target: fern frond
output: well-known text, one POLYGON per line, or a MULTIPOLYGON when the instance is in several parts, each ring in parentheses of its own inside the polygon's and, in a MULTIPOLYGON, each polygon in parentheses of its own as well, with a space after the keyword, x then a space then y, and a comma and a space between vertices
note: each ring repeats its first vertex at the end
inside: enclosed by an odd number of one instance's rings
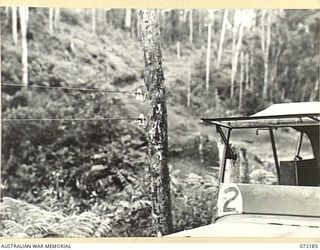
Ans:
POLYGON ((97 228, 94 234, 94 236, 99 237, 104 237, 108 236, 108 233, 112 231, 111 222, 111 220, 109 219, 104 219, 106 220, 102 220, 100 224, 97 228))
POLYGON ((8 235, 13 236, 19 233, 24 233, 24 229, 23 226, 12 220, 7 220, 3 221, 3 223, 5 227, 4 232, 8 235))
POLYGON ((24 233, 26 233, 28 235, 35 237, 42 237, 47 234, 48 234, 48 225, 46 224, 33 224, 28 226, 24 229, 24 233))
POLYGON ((202 179, 204 178, 198 175, 193 173, 189 173, 186 177, 184 181, 188 184, 191 185, 198 185, 203 184, 204 180, 202 179))
POLYGON ((91 235, 90 233, 86 232, 85 231, 78 228, 74 229, 73 229, 65 236, 67 237, 71 237, 75 238, 82 237, 90 237, 91 235))
POLYGON ((27 235, 29 234, 23 233, 18 233, 13 235, 12 236, 12 237, 17 238, 29 238, 32 236, 27 235))
POLYGON ((129 183, 129 182, 125 174, 121 171, 118 171, 116 172, 114 177, 118 180, 121 186, 121 188, 122 188, 126 187, 129 183))

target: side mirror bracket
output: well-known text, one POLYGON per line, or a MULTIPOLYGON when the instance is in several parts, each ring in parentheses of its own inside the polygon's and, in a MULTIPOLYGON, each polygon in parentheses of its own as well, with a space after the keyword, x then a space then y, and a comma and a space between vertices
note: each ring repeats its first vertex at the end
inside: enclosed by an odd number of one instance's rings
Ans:
POLYGON ((221 130, 221 126, 217 125, 216 124, 216 129, 217 131, 220 135, 223 141, 226 146, 226 158, 228 159, 237 160, 237 154, 235 153, 234 152, 231 147, 228 140, 227 139, 222 129, 221 130))

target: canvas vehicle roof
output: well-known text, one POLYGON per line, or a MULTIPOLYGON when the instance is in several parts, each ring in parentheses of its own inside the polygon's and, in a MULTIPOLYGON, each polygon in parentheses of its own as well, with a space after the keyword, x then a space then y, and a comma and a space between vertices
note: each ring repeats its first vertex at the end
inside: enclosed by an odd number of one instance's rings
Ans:
POLYGON ((297 114, 304 115, 320 113, 320 102, 299 102, 297 103, 284 103, 274 104, 263 110, 251 116, 252 117, 267 116, 271 116, 292 115, 297 114))
POLYGON ((284 127, 288 126, 292 127, 311 126, 320 126, 320 102, 300 102, 298 103, 286 103, 274 104, 263 110, 253 115, 246 117, 238 117, 216 118, 201 118, 203 122, 224 127, 233 128, 257 128, 280 127, 284 127))

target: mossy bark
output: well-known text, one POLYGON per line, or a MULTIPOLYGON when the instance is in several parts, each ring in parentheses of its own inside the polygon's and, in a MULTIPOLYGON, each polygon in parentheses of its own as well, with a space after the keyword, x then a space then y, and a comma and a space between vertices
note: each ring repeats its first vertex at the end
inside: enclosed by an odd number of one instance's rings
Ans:
POLYGON ((150 165, 149 169, 151 180, 152 214, 154 229, 157 236, 161 236, 171 233, 173 228, 172 223, 171 198, 170 193, 170 179, 168 165, 168 145, 167 122, 167 114, 164 81, 164 77, 162 65, 161 43, 159 21, 159 10, 149 9, 139 10, 140 33, 140 37, 143 49, 145 67, 144 74, 144 79, 148 93, 146 98, 148 107, 147 124, 147 128, 148 134, 150 165))

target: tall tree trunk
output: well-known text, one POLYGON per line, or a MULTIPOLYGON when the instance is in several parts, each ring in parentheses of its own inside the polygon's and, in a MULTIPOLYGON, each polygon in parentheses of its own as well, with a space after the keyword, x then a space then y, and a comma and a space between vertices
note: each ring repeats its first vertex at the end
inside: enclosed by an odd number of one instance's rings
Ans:
POLYGON ((231 98, 233 98, 234 94, 234 86, 235 78, 237 71, 238 63, 238 59, 241 48, 242 42, 243 32, 244 28, 242 24, 240 24, 239 31, 239 35, 238 40, 236 45, 234 54, 233 59, 232 66, 231 83, 231 98))
POLYGON ((212 26, 211 21, 208 25, 208 30, 207 47, 206 64, 206 89, 207 93, 209 89, 210 73, 210 63, 211 47, 211 42, 212 36, 211 29, 212 31, 212 26))
POLYGON ((10 8, 9 7, 5 7, 5 15, 6 17, 5 24, 8 24, 10 17, 9 18, 10 12, 10 8))
POLYGON ((202 16, 201 9, 199 9, 198 12, 198 35, 200 40, 201 40, 202 32, 202 16))
POLYGON ((112 21, 110 17, 109 19, 109 14, 110 10, 109 9, 105 9, 105 22, 107 26, 112 26, 112 21))
POLYGON ((271 39, 271 22, 270 13, 268 10, 267 17, 267 29, 266 40, 264 58, 264 78, 263 93, 263 97, 266 101, 268 99, 269 85, 269 51, 271 39))
MULTIPOLYGON (((134 10, 132 10, 131 18, 131 22, 130 33, 131 37, 137 36, 136 35, 136 22, 137 22, 136 18, 137 14, 136 16, 136 11, 134 10)), ((160 18, 160 26, 161 24, 161 16, 160 18)), ((162 37, 161 38, 163 41, 162 37)))
POLYGON ((239 90, 239 109, 241 109, 243 104, 243 90, 244 74, 244 54, 242 51, 240 54, 240 73, 239 90))
POLYGON ((94 8, 91 9, 92 23, 92 34, 96 34, 96 9, 94 8))
MULTIPOLYGON (((317 61, 317 72, 318 72, 314 87, 314 88, 313 92, 312 90, 309 98, 310 101, 315 101, 315 100, 319 101, 320 97, 319 88, 320 66, 320 60, 319 56, 320 52, 320 43, 319 39, 313 39, 315 40, 314 47, 314 51, 318 56, 316 57, 317 61)), ((318 27, 318 31, 319 33, 319 29, 318 27)), ((318 36, 319 38, 319 34, 318 32, 318 36)))
POLYGON ((271 88, 270 92, 271 96, 271 100, 274 101, 274 92, 278 90, 277 85, 277 76, 279 60, 281 53, 281 51, 279 47, 275 56, 271 78, 271 88))
MULTIPOLYGON (((310 96, 309 101, 315 101, 317 99, 317 95, 319 95, 319 79, 318 77, 315 83, 313 91, 312 90, 310 96)), ((316 101, 319 101, 319 97, 318 100, 316 101)))
POLYGON ((250 71, 249 69, 250 73, 250 90, 252 90, 253 91, 255 87, 254 84, 255 86, 254 73, 253 75, 254 69, 254 56, 255 46, 254 42, 252 42, 250 50, 250 71))
POLYGON ((221 102, 218 90, 218 88, 215 88, 214 98, 215 108, 216 110, 220 110, 221 106, 221 102))
POLYGON ((54 30, 53 26, 53 22, 54 10, 53 8, 49 8, 49 32, 52 36, 53 32, 53 28, 54 30))
POLYGON ((141 28, 141 34, 140 36, 143 49, 145 66, 144 79, 148 93, 147 95, 148 115, 147 125, 148 137, 148 148, 150 160, 150 167, 152 206, 152 214, 154 229, 157 235, 160 236, 172 233, 173 228, 172 221, 170 186, 170 179, 168 165, 168 145, 167 122, 167 114, 164 81, 164 76, 162 66, 161 41, 159 22, 159 10, 153 9, 144 9, 139 11, 139 20, 141 28))
POLYGON ((187 84, 187 107, 190 107, 191 99, 191 62, 189 58, 188 65, 188 69, 187 84))
MULTIPOLYGON (((225 167, 225 170, 224 183, 239 183, 239 162, 234 160, 228 159, 227 159, 225 167)), ((237 152, 237 148, 233 147, 232 148, 234 152, 237 152)))
POLYGON ((261 45, 262 53, 265 54, 265 19, 266 11, 268 10, 262 10, 261 13, 261 45))
POLYGON ((214 12, 211 10, 209 10, 209 17, 210 15, 208 26, 208 30, 207 47, 206 65, 206 92, 210 91, 209 90, 210 74, 210 65, 211 51, 212 33, 212 24, 214 21, 214 12))
POLYGON ((182 22, 185 23, 186 23, 187 19, 187 17, 189 10, 187 9, 183 9, 185 10, 181 10, 180 13, 182 12, 183 13, 182 22))
POLYGON ((193 11, 194 10, 190 9, 189 14, 189 40, 190 44, 193 44, 193 11))
POLYGON ((249 89, 250 84, 250 80, 249 65, 249 61, 250 61, 249 57, 249 53, 247 53, 249 52, 245 53, 245 88, 246 90, 249 89))
POLYGON ((12 13, 12 35, 14 44, 16 45, 18 40, 17 25, 17 7, 11 7, 12 13))
POLYGON ((59 26, 60 16, 60 8, 55 8, 54 11, 54 26, 56 30, 59 26))
POLYGON ((238 158, 237 160, 226 160, 225 178, 224 182, 227 183, 249 183, 250 178, 249 177, 249 170, 248 161, 246 153, 246 149, 242 147, 232 147, 233 151, 237 154, 238 158))
POLYGON ((280 31, 280 26, 278 25, 276 25, 277 34, 276 34, 278 38, 278 45, 277 47, 275 43, 274 46, 275 50, 276 48, 275 58, 273 64, 273 66, 271 76, 271 90, 270 92, 272 101, 275 101, 275 92, 279 90, 277 82, 278 68, 280 57, 283 51, 282 48, 282 41, 280 31))
POLYGON ((28 27, 29 17, 29 8, 25 8, 26 14, 26 21, 28 27))
POLYGON ((231 72, 231 84, 230 97, 232 98, 234 94, 234 74, 233 76, 234 68, 234 60, 236 52, 236 41, 238 29, 238 27, 234 24, 232 28, 232 55, 231 72))
POLYGON ((200 166, 204 166, 204 149, 203 151, 204 145, 204 136, 202 132, 200 132, 199 137, 199 143, 198 148, 199 156, 200 166))
POLYGON ((27 38, 27 7, 19 7, 20 21, 21 32, 22 48, 22 81, 23 85, 28 86, 28 57, 27 38))
POLYGON ((177 41, 176 44, 177 54, 177 58, 180 59, 181 55, 181 46, 180 41, 177 41))
MULTIPOLYGON (((160 27, 164 27, 164 26, 166 22, 166 13, 163 9, 162 11, 161 9, 159 18, 160 20, 160 27)), ((166 30, 162 30, 161 35, 161 39, 163 43, 169 43, 168 37, 167 34, 168 32, 166 30)), ((137 23, 139 23, 138 21, 137 23)))
POLYGON ((302 89, 300 100, 300 102, 304 102, 306 95, 306 89, 308 85, 307 82, 305 82, 302 89))
MULTIPOLYGON (((219 164, 223 161, 224 149, 225 145, 222 139, 220 138, 222 137, 219 137, 216 142, 217 144, 218 151, 219 165, 221 165, 219 164)), ((221 172, 221 169, 220 170, 221 172)))
POLYGON ((222 55, 224 39, 225 35, 226 28, 228 17, 229 10, 225 9, 227 10, 224 10, 224 14, 223 18, 222 27, 220 38, 218 52, 217 69, 221 68, 220 67, 222 55))
POLYGON ((232 30, 232 56, 234 56, 236 47, 236 40, 237 36, 238 28, 237 26, 233 25, 232 30))
POLYGON ((284 100, 286 97, 286 92, 285 88, 282 88, 281 91, 281 100, 284 100))
MULTIPOLYGON (((141 34, 140 27, 141 29, 140 25, 139 20, 137 20, 136 24, 137 36, 139 40, 140 38, 140 32, 141 34)), ((138 9, 137 12, 138 14, 138 9)))
POLYGON ((130 28, 131 26, 131 9, 126 9, 125 16, 125 28, 130 28))
POLYGON ((97 9, 97 13, 96 15, 97 19, 97 23, 100 24, 104 24, 105 22, 105 10, 103 9, 97 9))
POLYGON ((246 150, 244 147, 240 147, 238 152, 239 158, 239 179, 240 183, 249 183, 250 178, 249 177, 249 166, 247 157, 246 150))

